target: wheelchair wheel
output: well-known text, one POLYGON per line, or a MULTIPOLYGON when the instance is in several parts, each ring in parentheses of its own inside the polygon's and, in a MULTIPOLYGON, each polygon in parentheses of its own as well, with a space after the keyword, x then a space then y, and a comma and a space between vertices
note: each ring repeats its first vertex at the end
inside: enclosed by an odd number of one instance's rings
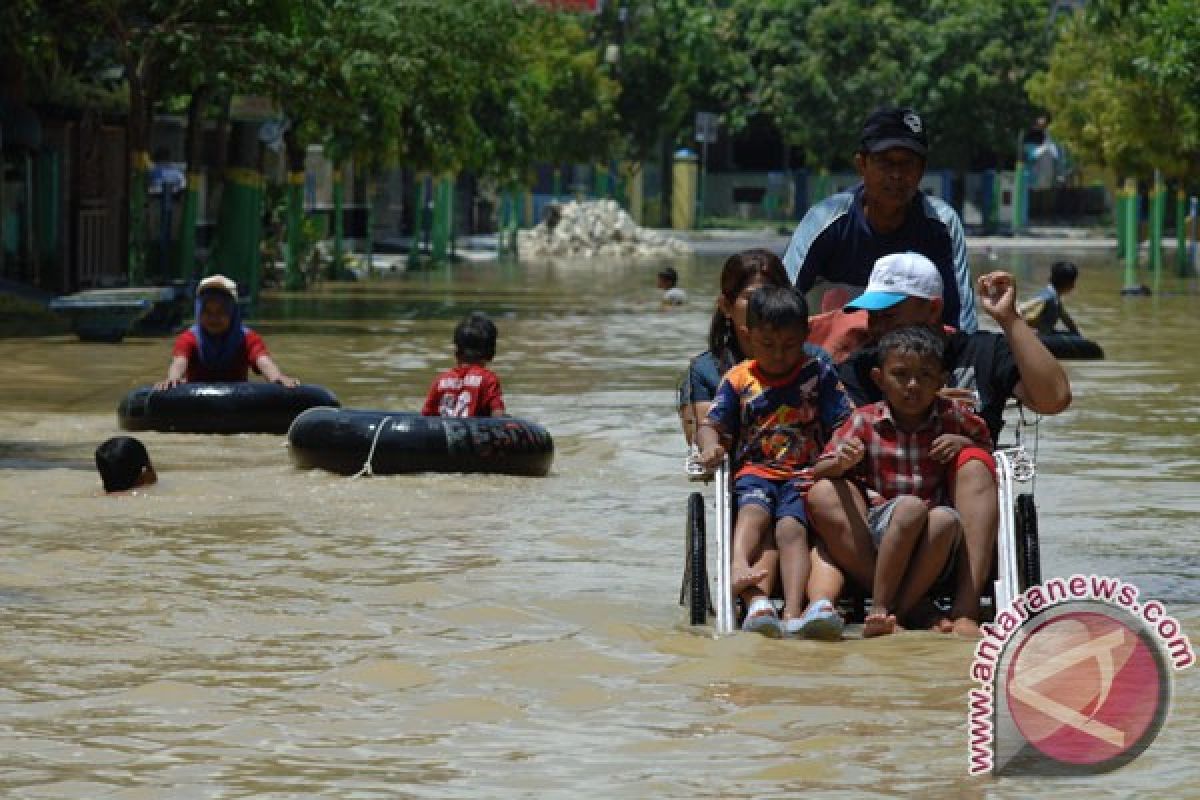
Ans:
POLYGON ((694 491, 688 498, 685 538, 685 564, 683 582, 681 588, 680 603, 688 607, 690 625, 700 625, 706 623, 709 610, 709 591, 708 587, 705 533, 705 514, 703 494, 694 491))
POLYGON ((1039 544, 1037 514, 1033 496, 1029 494, 1020 494, 1016 501, 1016 526, 1020 579, 1020 589, 1024 591, 1030 587, 1041 583, 1040 548, 1039 544))

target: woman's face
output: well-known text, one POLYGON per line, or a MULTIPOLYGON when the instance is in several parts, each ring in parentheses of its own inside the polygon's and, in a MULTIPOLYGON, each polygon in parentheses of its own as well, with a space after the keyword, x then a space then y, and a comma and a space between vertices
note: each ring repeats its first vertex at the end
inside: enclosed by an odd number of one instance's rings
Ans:
POLYGON ((214 336, 221 336, 229 330, 231 323, 231 315, 228 305, 229 301, 219 296, 210 296, 204 299, 198 322, 202 329, 207 333, 214 336))
POLYGON ((745 354, 750 352, 750 334, 746 324, 748 306, 750 297, 756 289, 769 284, 763 275, 759 274, 753 277, 742 289, 732 303, 723 294, 720 298, 721 310, 731 322, 737 341, 740 352, 745 354))

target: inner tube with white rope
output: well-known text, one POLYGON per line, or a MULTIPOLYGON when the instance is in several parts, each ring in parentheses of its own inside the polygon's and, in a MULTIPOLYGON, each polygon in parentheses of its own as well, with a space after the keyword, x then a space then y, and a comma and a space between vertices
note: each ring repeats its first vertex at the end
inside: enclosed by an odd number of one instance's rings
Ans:
POLYGON ((549 472, 554 452, 552 436, 537 423, 510 417, 427 417, 416 413, 324 408, 313 408, 297 416, 288 432, 289 452, 294 463, 300 468, 318 468, 344 475, 375 474, 379 475, 425 472, 490 473, 541 477, 549 472))

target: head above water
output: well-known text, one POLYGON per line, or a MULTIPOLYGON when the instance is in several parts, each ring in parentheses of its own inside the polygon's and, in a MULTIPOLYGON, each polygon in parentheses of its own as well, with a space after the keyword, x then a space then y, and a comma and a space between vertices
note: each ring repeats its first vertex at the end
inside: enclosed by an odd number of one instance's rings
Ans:
POLYGON ((457 325, 454 331, 454 340, 457 361, 468 363, 484 363, 494 359, 498 335, 497 328, 487 315, 480 312, 472 312, 457 325))
POLYGON ((674 268, 669 266, 657 272, 657 278, 658 288, 667 289, 675 287, 678 281, 678 273, 674 268))
POLYGON ((118 492, 156 483, 156 476, 145 447, 137 438, 126 436, 108 438, 95 450, 95 461, 106 492, 118 492))

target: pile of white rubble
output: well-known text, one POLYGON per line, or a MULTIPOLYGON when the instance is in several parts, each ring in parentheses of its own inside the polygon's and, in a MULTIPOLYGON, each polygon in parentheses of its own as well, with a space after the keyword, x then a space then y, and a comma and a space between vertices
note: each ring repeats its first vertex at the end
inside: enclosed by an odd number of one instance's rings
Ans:
POLYGON ((613 200, 574 202, 547 207, 543 221, 531 229, 518 231, 518 255, 523 259, 546 257, 582 258, 597 257, 621 258, 657 257, 690 253, 690 247, 681 240, 641 227, 613 200))

